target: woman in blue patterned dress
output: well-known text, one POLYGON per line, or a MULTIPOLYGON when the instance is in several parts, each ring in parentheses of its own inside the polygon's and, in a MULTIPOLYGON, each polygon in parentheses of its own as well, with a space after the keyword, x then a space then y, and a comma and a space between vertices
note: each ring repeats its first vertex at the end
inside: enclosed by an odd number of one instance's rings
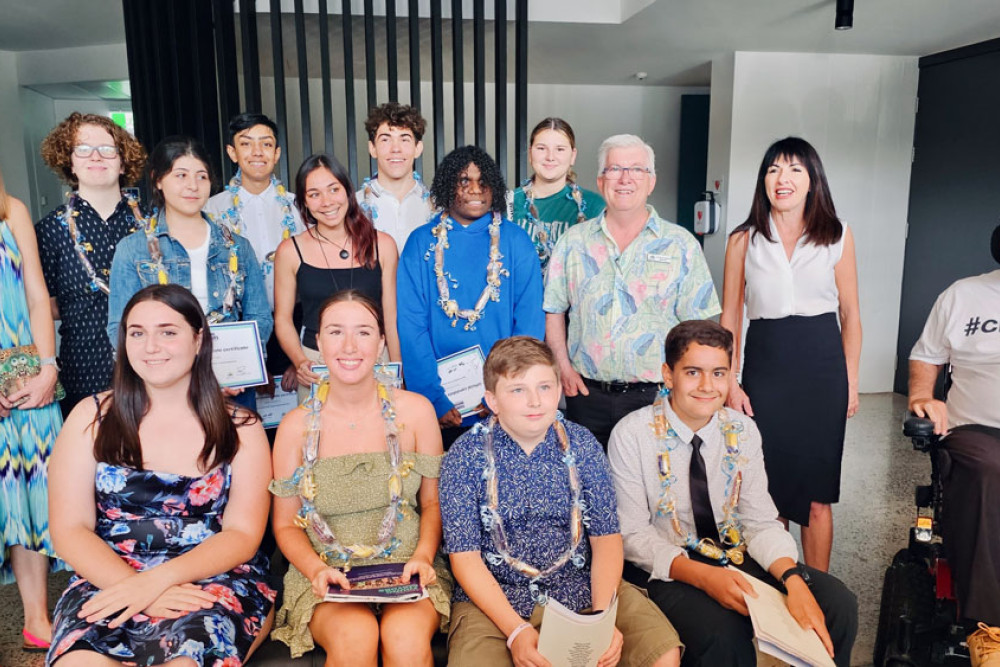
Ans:
POLYGON ((58 406, 53 401, 57 378, 54 325, 30 216, 23 203, 6 195, 0 174, 0 341, 0 401, 0 584, 8 584, 16 579, 24 610, 23 645, 25 650, 45 650, 51 633, 47 604, 47 575, 49 558, 55 554, 49 536, 46 466, 52 446, 63 419, 58 406), (34 345, 41 362, 37 375, 24 381, 11 380, 21 388, 10 387, 5 396, 4 367, 13 372, 10 356, 15 348, 34 345))
POLYGON ((262 425, 251 413, 225 401, 211 368, 212 347, 206 320, 195 296, 179 285, 155 285, 142 289, 126 304, 119 332, 112 391, 76 405, 55 447, 50 467, 53 539, 58 552, 77 572, 57 605, 49 661, 63 667, 95 663, 96 653, 123 664, 238 667, 265 637, 273 615, 274 590, 267 584, 267 559, 258 551, 268 512, 269 449, 262 425))

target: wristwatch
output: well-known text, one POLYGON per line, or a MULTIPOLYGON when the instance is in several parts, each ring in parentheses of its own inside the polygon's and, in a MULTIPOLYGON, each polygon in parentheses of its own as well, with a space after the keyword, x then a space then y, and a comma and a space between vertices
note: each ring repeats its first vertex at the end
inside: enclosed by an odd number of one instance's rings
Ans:
POLYGON ((57 363, 56 357, 52 356, 53 357, 46 357, 40 358, 39 362, 39 366, 45 366, 49 365, 55 367, 57 371, 61 370, 57 363))
POLYGON ((786 570, 780 577, 782 585, 785 585, 789 578, 796 575, 800 576, 803 581, 808 586, 812 585, 811 577, 802 565, 796 564, 796 565, 786 570))

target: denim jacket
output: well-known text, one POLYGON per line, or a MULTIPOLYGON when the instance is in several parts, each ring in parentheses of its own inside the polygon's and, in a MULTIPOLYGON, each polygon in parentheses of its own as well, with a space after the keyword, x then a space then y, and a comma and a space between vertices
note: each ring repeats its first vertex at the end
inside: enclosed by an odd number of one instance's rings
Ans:
MULTIPOLYGON (((119 241, 111 267, 109 309, 107 332, 113 346, 117 346, 119 321, 126 305, 133 295, 144 287, 158 283, 157 269, 150 256, 145 231, 140 229, 119 241)), ((245 321, 256 320, 262 345, 266 345, 273 328, 273 320, 260 267, 249 241, 234 234, 239 266, 237 281, 237 305, 222 321, 245 321)), ((220 228, 202 213, 210 228, 210 237, 207 261, 208 269, 209 312, 223 313, 223 301, 229 281, 229 250, 220 228)), ((191 274, 189 254, 177 240, 170 236, 165 217, 161 215, 156 224, 156 234, 169 282, 191 289, 191 274)))

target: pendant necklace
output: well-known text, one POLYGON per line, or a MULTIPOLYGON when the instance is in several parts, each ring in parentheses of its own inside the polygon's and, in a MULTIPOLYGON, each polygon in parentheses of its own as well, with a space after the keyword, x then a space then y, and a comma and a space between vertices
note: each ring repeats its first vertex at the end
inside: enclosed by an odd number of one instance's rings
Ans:
MULTIPOLYGON (((334 270, 329 261, 322 243, 326 242, 337 245, 325 237, 314 227, 311 228, 317 237, 318 244, 329 276, 332 282, 335 293, 340 291, 339 284, 333 272, 334 270)), ((350 289, 353 289, 353 258, 351 264, 348 268, 350 279, 350 289)), ((348 259, 352 255, 344 248, 342 248, 340 254, 341 259, 348 259)), ((355 426, 351 425, 352 430, 355 426)))
MULTIPOLYGON (((315 226, 313 229, 318 237, 324 242, 334 245, 340 249, 339 256, 341 259, 346 260, 350 258, 351 254, 346 248, 346 244, 342 245, 326 237, 320 233, 315 226)), ((347 243, 350 242, 348 237, 347 243)))

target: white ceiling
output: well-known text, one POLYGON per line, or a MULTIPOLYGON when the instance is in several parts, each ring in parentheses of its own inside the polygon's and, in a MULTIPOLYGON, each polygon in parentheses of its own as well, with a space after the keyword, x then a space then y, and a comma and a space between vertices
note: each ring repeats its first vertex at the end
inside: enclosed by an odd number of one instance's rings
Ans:
MULTIPOLYGON (((532 22, 529 29, 529 78, 532 83, 559 83, 622 84, 635 83, 634 73, 647 71, 646 85, 708 85, 711 59, 731 51, 826 52, 922 56, 1000 36, 1000 0, 856 0, 854 30, 834 31, 835 0, 657 0, 619 24, 532 22)), ((0 51, 38 50, 124 42, 122 0, 0 0, 0 51)), ((579 20, 569 12, 565 21, 579 20)), ((534 4, 555 0, 530 0, 534 4)))

